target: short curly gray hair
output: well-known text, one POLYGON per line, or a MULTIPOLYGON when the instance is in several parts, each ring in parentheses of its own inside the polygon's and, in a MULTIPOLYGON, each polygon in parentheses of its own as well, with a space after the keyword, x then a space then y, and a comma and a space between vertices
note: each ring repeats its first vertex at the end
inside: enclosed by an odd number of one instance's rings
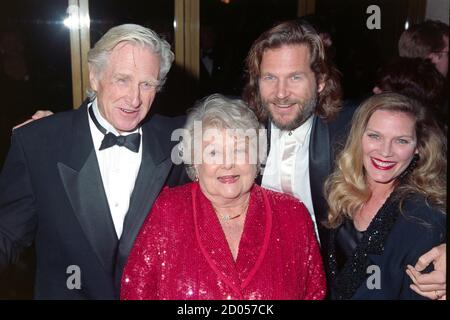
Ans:
POLYGON ((196 174, 193 162, 193 149, 190 147, 195 145, 194 140, 196 136, 194 133, 194 122, 201 122, 203 130, 210 128, 240 130, 247 132, 249 129, 255 131, 258 142, 254 147, 258 153, 256 166, 258 173, 262 164, 265 160, 266 154, 265 149, 267 136, 260 131, 265 128, 258 120, 256 116, 250 108, 240 99, 231 99, 219 94, 212 94, 199 101, 193 108, 189 110, 188 117, 184 129, 186 130, 188 139, 184 139, 180 142, 179 147, 181 151, 181 156, 186 166, 186 170, 189 177, 194 181, 196 174), (184 152, 190 150, 192 152, 184 152))
MULTIPOLYGON (((151 29, 135 24, 124 24, 112 28, 102 36, 100 40, 95 45, 88 53, 88 63, 98 77, 104 69, 107 63, 111 51, 121 42, 131 42, 150 49, 154 53, 160 56, 160 62, 159 83, 157 88, 158 92, 162 87, 165 81, 174 59, 174 54, 171 50, 168 42, 161 38, 151 29)), ((97 95, 92 89, 88 89, 88 95, 91 100, 97 95)))

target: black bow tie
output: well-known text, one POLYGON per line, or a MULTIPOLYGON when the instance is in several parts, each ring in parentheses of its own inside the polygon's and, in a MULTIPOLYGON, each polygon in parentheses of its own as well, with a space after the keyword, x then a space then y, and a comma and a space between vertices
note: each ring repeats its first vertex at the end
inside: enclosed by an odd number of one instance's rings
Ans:
POLYGON ((138 152, 140 147, 141 137, 140 133, 134 133, 129 135, 123 136, 121 135, 117 136, 110 132, 107 133, 106 129, 102 127, 96 118, 92 109, 90 106, 89 111, 92 120, 100 132, 101 132, 105 135, 100 147, 99 150, 102 150, 114 146, 114 145, 123 146, 134 152, 138 152))
POLYGON ((112 133, 108 132, 105 136, 103 140, 99 149, 100 150, 101 150, 114 146, 114 145, 123 146, 136 153, 139 151, 140 143, 140 133, 135 133, 125 136, 119 135, 121 136, 117 136, 112 133))

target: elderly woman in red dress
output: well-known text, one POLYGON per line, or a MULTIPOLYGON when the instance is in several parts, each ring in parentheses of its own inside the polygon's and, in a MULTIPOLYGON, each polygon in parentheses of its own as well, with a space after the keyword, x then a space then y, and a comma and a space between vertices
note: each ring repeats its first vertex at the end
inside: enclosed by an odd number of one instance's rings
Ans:
POLYGON ((260 167, 257 138, 259 134, 260 126, 254 114, 239 100, 232 100, 219 95, 212 95, 201 102, 189 115, 185 128, 188 133, 180 144, 188 174, 195 181, 182 186, 164 190, 155 203, 135 242, 122 277, 121 299, 324 299, 326 286, 319 248, 310 216, 303 203, 291 196, 267 190, 253 183, 260 167))

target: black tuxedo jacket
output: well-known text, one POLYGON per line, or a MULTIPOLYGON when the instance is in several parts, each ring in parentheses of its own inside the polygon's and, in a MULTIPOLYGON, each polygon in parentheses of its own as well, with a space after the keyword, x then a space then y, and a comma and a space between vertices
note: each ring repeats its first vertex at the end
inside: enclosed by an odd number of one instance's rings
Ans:
POLYGON ((184 118, 167 118, 155 115, 143 124, 142 161, 131 198, 129 210, 125 218, 122 236, 119 240, 116 235, 105 193, 88 123, 87 105, 85 102, 79 109, 61 113, 37 121, 13 131, 11 147, 0 177, 0 268, 18 259, 22 249, 35 241, 37 261, 35 288, 35 297, 42 299, 113 299, 118 298, 121 273, 135 238, 155 199, 164 185, 177 185, 187 181, 183 166, 174 166, 171 160, 171 152, 175 142, 170 141, 171 131, 183 125, 184 118), (81 289, 73 288, 74 278, 70 278, 74 273, 72 265, 80 271, 81 289))
MULTIPOLYGON (((327 220, 327 207, 323 192, 324 183, 329 174, 334 170, 334 160, 338 152, 343 148, 351 123, 351 119, 356 108, 357 104, 348 100, 344 105, 338 115, 333 121, 327 122, 315 115, 313 117, 309 149, 309 167, 310 183, 312 199, 316 221, 318 225, 319 235, 322 246, 322 253, 326 253, 326 247, 329 237, 329 229, 325 228, 321 222, 327 220)), ((270 152, 270 124, 267 125, 268 133, 268 152, 270 152)), ((259 176, 258 182, 261 183, 263 177, 259 176)))

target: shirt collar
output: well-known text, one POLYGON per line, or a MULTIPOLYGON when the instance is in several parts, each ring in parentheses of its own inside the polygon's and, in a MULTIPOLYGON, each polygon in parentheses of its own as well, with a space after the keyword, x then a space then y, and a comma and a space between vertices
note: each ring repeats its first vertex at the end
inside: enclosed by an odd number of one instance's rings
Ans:
POLYGON ((276 136, 281 138, 291 133, 294 137, 298 143, 303 144, 308 136, 310 132, 312 126, 313 120, 313 116, 310 116, 304 123, 295 129, 293 130, 280 130, 272 121, 271 124, 271 128, 272 134, 275 134, 276 136))
POLYGON ((92 105, 93 111, 96 118, 100 125, 108 131, 106 132, 110 132, 117 136, 122 135, 124 136, 137 132, 141 133, 140 127, 135 130, 131 132, 123 132, 121 135, 101 114, 98 105, 97 99, 96 97, 92 103, 92 105))

